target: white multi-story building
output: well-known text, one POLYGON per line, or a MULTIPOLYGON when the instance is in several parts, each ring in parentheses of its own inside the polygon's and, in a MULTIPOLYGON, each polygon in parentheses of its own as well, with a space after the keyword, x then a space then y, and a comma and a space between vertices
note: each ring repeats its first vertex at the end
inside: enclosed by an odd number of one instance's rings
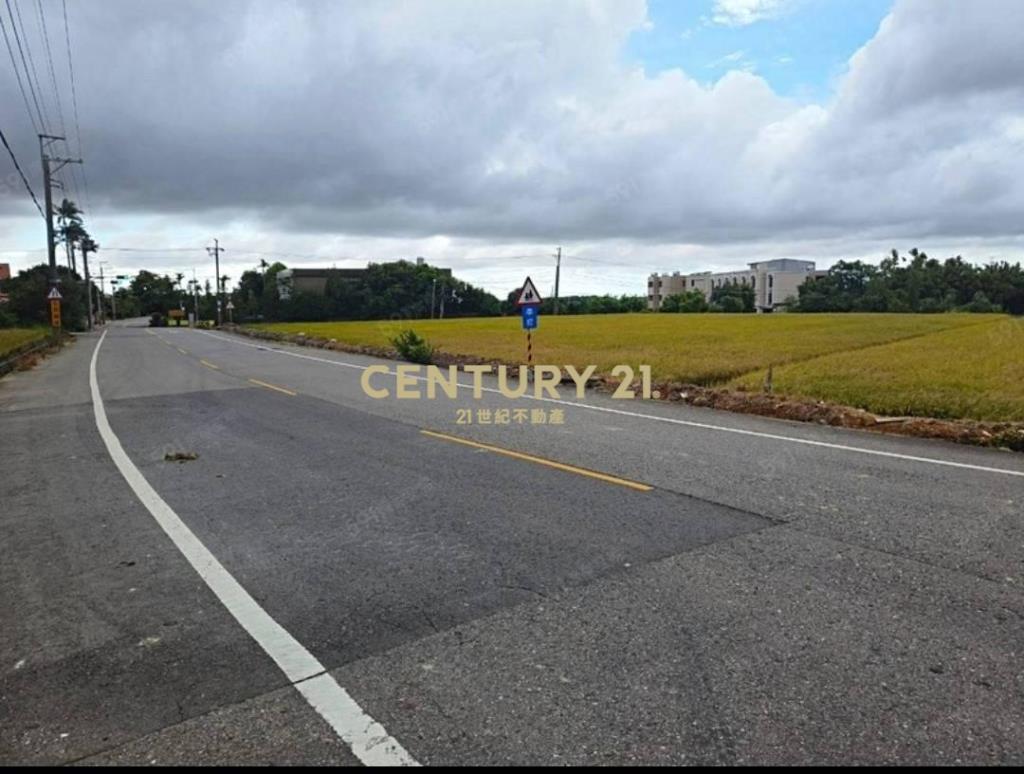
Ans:
POLYGON ((817 274, 815 262, 789 259, 778 259, 747 264, 748 270, 718 273, 705 272, 682 275, 678 272, 671 274, 651 274, 648 283, 648 309, 658 312, 663 301, 671 296, 694 290, 701 291, 709 302, 714 289, 728 285, 747 285, 753 288, 755 295, 755 308, 760 312, 770 312, 783 310, 789 302, 797 298, 800 285, 817 274))

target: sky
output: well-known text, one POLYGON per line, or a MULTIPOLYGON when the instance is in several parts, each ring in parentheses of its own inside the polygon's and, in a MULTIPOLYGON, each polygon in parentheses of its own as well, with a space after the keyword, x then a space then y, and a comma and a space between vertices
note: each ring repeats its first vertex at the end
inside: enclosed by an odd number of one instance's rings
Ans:
MULTIPOLYGON (((562 293, 644 294, 649 272, 723 270, 774 257, 810 258, 825 268, 840 259, 878 260, 893 247, 979 261, 1024 259, 1024 3, 1019 0, 323 0, 67 0, 67 36, 61 0, 12 0, 13 17, 0 5, 6 40, 0 44, 0 125, 37 196, 43 192, 34 122, 69 138, 59 151, 85 159, 83 169, 63 172, 66 189, 83 206, 107 272, 153 271, 209 279, 214 271, 205 249, 217 237, 224 248, 221 271, 234 279, 263 260, 295 266, 348 266, 420 256, 502 296, 531 274, 544 293, 553 286, 555 248, 563 247, 562 293)), ((43 222, 5 152, 0 148, 0 261, 22 269, 45 259, 43 222)))

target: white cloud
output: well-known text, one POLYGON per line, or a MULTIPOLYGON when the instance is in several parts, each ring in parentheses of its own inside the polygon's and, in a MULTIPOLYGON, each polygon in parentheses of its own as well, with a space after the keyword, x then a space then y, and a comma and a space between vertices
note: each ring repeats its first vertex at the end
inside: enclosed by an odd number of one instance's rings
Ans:
POLYGON ((714 23, 730 26, 746 26, 759 21, 776 17, 788 11, 793 4, 793 0, 715 0, 711 18, 714 23))

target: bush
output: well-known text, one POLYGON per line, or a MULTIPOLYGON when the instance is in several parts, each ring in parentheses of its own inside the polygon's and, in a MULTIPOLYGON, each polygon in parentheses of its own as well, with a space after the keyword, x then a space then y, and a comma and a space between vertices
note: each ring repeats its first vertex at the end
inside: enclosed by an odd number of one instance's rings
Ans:
POLYGON ((435 348, 412 330, 406 330, 390 340, 400 356, 407 361, 420 364, 431 364, 435 354, 435 348))
POLYGON ((961 311, 973 313, 993 313, 1003 311, 998 305, 993 304, 983 292, 979 291, 975 293, 971 302, 961 308, 961 311))
POLYGON ((671 295, 663 301, 660 307, 660 311, 666 312, 687 313, 699 313, 708 311, 708 304, 702 291, 697 290, 692 290, 679 294, 671 295))
POLYGON ((743 300, 735 295, 723 295, 717 302, 723 312, 728 313, 743 313, 745 309, 743 300))

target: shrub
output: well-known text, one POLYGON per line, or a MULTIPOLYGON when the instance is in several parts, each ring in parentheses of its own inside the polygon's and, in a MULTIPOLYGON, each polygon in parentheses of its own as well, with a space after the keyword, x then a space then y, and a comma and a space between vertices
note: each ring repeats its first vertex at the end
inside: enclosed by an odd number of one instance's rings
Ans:
POLYGON ((435 354, 435 348, 412 330, 406 330, 389 340, 400 356, 407 361, 420 364, 430 364, 435 354))

